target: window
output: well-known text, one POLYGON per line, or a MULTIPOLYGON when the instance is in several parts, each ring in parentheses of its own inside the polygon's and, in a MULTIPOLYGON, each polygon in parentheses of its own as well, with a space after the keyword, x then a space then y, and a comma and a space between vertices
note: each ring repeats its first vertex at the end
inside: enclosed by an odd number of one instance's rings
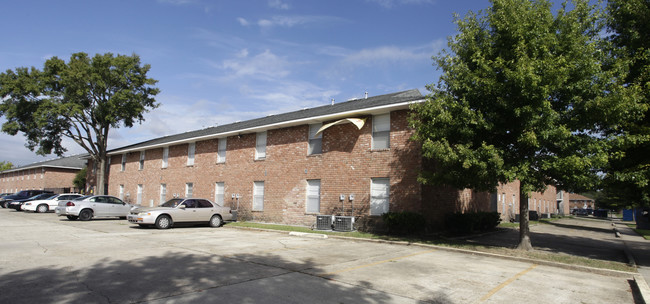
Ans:
POLYGON ((41 173, 41 174, 40 178, 43 179, 44 177, 45 168, 42 168, 41 173))
POLYGON ((215 186, 215 203, 220 206, 224 206, 225 186, 224 182, 217 182, 215 186))
POLYGON ((166 192, 167 192, 166 188, 166 184, 161 184, 160 187, 160 204, 163 204, 166 200, 166 192))
POLYGON ((253 203, 252 210, 255 211, 263 211, 264 207, 264 182, 262 181, 256 181, 255 183, 254 181, 253 198, 253 203))
POLYGON ((119 197, 122 201, 124 198, 124 185, 122 184, 120 185, 119 186, 119 197))
POLYGON ((218 140, 218 146, 217 159, 217 163, 225 163, 226 159, 226 154, 227 140, 226 138, 222 138, 218 140))
POLYGON ((311 213, 320 213, 320 180, 307 180, 307 195, 306 208, 306 212, 311 213))
POLYGON ((370 215, 380 215, 389 211, 389 205, 390 183, 389 178, 373 178, 371 181, 371 188, 370 211, 370 215))
POLYGON ((308 153, 309 155, 316 154, 321 154, 322 152, 322 133, 317 135, 316 134, 321 127, 322 127, 322 123, 320 124, 313 124, 309 125, 308 153))
POLYGON ((194 165, 195 153, 195 143, 189 143, 188 146, 188 151, 187 166, 192 166, 194 165))
POLYGON ((169 147, 164 147, 163 149, 162 164, 162 168, 167 168, 168 166, 168 165, 169 147))
POLYGON ((27 180, 29 180, 30 179, 31 171, 32 170, 28 170, 27 173, 27 180))
POLYGON ((386 114, 380 115, 373 116, 372 135, 372 150, 384 149, 388 149, 390 144, 389 140, 390 134, 390 114, 386 114))
POLYGON ((125 170, 127 155, 125 152, 123 155, 122 153, 121 169, 121 171, 125 171, 125 170))
POLYGON ((267 132, 265 131, 266 132, 261 132, 257 133, 256 138, 256 142, 255 159, 258 160, 265 159, 266 155, 267 132))
POLYGON ((202 200, 196 200, 197 204, 196 208, 212 208, 214 207, 209 201, 200 199, 202 200))
POLYGON ((145 151, 140 151, 139 169, 139 170, 143 170, 144 168, 145 155, 145 151))
POLYGON ((193 194, 193 183, 186 183, 186 187, 185 196, 187 198, 191 198, 193 194))
POLYGON ((143 186, 142 184, 138 184, 137 187, 137 205, 141 205, 142 204, 143 186))

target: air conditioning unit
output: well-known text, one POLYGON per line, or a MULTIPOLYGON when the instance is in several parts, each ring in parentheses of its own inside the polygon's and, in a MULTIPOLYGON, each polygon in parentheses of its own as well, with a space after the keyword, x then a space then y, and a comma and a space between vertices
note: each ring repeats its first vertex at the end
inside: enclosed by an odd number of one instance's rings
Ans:
POLYGON ((333 216, 329 215, 317 215, 316 229, 319 230, 331 230, 332 228, 333 216))
POLYGON ((350 216, 335 216, 334 221, 334 230, 339 231, 353 231, 354 229, 354 217, 350 216))

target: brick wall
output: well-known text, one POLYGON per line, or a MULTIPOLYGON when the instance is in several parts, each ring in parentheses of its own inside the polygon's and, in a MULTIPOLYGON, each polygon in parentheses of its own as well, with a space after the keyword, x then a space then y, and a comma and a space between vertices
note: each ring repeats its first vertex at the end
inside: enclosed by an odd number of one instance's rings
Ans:
POLYGON ((41 168, 22 170, 14 172, 2 173, 0 176, 0 191, 7 192, 15 192, 23 190, 30 190, 34 189, 41 190, 45 189, 60 192, 64 189, 70 189, 69 191, 75 190, 73 183, 74 178, 79 170, 75 169, 70 169, 51 167, 44 167, 46 168, 41 168))

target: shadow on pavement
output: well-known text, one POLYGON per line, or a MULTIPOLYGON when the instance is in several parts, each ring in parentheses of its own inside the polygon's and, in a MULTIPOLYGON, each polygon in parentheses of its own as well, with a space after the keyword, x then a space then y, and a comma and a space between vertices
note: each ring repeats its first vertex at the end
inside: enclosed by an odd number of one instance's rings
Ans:
MULTIPOLYGON (((222 256, 195 254, 180 254, 167 251, 156 257, 134 260, 116 260, 104 259, 98 263, 85 268, 53 267, 42 267, 5 274, 0 279, 3 290, 0 296, 0 303, 113 303, 138 302, 154 300, 163 302, 173 300, 178 302, 283 303, 383 303, 392 301, 391 295, 373 290, 371 282, 361 282, 357 285, 345 284, 306 273, 322 273, 310 260, 300 263, 292 262, 271 254, 258 255, 244 254, 233 256, 222 256), (179 295, 184 295, 183 299, 170 299, 179 295)), ((431 301, 438 303, 450 303, 445 295, 432 295, 431 301)))

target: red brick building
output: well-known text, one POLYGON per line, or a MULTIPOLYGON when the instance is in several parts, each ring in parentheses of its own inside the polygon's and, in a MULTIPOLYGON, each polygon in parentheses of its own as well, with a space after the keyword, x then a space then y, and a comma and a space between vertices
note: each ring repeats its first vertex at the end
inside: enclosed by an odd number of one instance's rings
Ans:
POLYGON ((0 191, 3 193, 14 193, 23 190, 49 190, 57 193, 74 192, 78 191, 72 183, 77 173, 86 166, 86 160, 82 159, 80 155, 61 158, 39 162, 7 170, 0 172, 0 191))
POLYGON ((578 194, 573 193, 571 194, 570 195, 570 208, 571 210, 576 209, 595 209, 595 200, 585 196, 578 194))
MULTIPOLYGON (((107 192, 136 204, 154 206, 174 196, 187 197, 203 197, 238 209, 240 219, 307 226, 314 224, 317 215, 334 215, 355 216, 360 227, 375 226, 383 213, 390 211, 416 211, 425 214, 431 226, 441 226, 445 214, 456 211, 500 211, 505 215, 518 212, 518 182, 499 187, 499 195, 442 187, 425 187, 418 183, 417 177, 423 165, 419 143, 409 140, 414 131, 408 125, 409 105, 425 100, 418 90, 411 90, 286 113, 154 139, 109 151, 108 182, 107 192)), ((550 203, 555 201, 555 193, 539 196, 540 210, 555 212, 550 203)))

